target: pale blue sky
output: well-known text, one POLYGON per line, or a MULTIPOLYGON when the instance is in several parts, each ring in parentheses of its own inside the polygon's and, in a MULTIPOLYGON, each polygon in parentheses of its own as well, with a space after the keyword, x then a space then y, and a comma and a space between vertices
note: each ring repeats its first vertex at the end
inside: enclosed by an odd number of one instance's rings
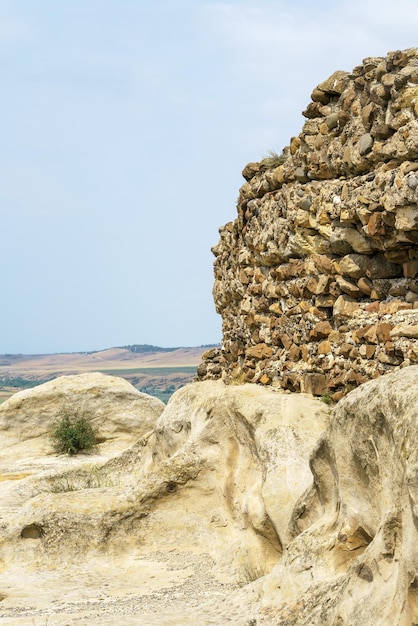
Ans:
POLYGON ((235 218, 235 202, 242 182, 241 171, 248 161, 259 160, 272 149, 279 151, 302 129, 304 110, 313 87, 337 69, 350 70, 364 58, 418 45, 418 6, 415 0, 349 0, 345 1, 245 0, 0 0, 0 64, 1 96, 0 203, 2 287, 0 353, 38 353, 94 350, 135 343, 150 343, 163 346, 189 346, 218 342, 221 338, 221 321, 212 304, 213 260, 210 248, 218 242, 218 227, 235 218))

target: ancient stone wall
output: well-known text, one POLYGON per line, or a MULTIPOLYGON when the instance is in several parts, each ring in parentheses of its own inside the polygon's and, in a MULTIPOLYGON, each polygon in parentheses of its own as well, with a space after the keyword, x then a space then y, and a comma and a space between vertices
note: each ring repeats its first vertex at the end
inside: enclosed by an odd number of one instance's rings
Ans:
POLYGON ((303 114, 307 119, 299 136, 294 138, 279 157, 275 155, 244 167, 245 181, 238 198, 238 218, 220 229, 220 241, 213 249, 215 264, 214 301, 223 321, 222 349, 208 351, 198 369, 199 379, 223 377, 225 381, 250 381, 318 395, 328 394, 336 400, 360 383, 406 365, 418 363, 418 48, 389 53, 385 58, 368 58, 350 73, 338 71, 313 90, 310 103, 303 114))

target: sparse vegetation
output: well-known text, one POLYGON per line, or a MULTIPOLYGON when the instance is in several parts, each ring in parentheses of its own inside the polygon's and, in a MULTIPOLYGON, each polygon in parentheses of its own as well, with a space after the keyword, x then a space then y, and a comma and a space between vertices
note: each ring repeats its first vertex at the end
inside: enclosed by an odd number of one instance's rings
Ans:
POLYGON ((330 405, 331 403, 332 405, 332 399, 330 394, 328 393, 326 393, 321 396, 320 400, 326 404, 330 405))
POLYGON ((286 157, 283 153, 279 155, 275 150, 269 150, 267 155, 268 156, 264 157, 263 162, 270 167, 277 167, 285 162, 286 158, 286 157))
POLYGON ((82 490, 85 489, 95 489, 116 487, 120 485, 120 481, 118 476, 111 476, 107 471, 101 471, 97 466, 93 466, 87 471, 76 474, 73 473, 65 475, 51 481, 48 490, 52 493, 62 493, 82 490))
POLYGON ((157 346, 146 344, 134 344, 132 345, 121 346, 121 348, 126 349, 134 353, 146 353, 167 352, 171 352, 179 349, 175 347, 169 348, 165 348, 157 346))
POLYGON ((28 380, 21 377, 20 376, 16 377, 6 377, 2 376, 4 377, 0 377, 0 387, 3 388, 3 387, 12 388, 16 390, 19 390, 33 387, 39 384, 39 381, 33 380, 28 380))
POLYGON ((96 433, 90 422, 90 419, 83 413, 77 410, 73 411, 66 409, 62 409, 52 435, 55 452, 73 455, 83 451, 90 451, 96 446, 96 433))

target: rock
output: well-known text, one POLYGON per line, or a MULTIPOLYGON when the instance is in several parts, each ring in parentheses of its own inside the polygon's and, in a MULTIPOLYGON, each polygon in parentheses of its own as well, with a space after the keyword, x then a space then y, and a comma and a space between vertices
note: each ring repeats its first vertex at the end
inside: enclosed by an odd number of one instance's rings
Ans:
POLYGON ((341 276, 337 276, 336 279, 338 285, 342 292, 347 294, 352 297, 357 299, 362 297, 362 292, 357 285, 344 278, 341 276))
POLYGON ((324 374, 316 373, 306 373, 303 377, 301 383, 301 391, 305 393, 311 394, 316 396, 320 396, 326 394, 327 388, 326 378, 324 374))
POLYGON ((294 510, 294 522, 301 532, 290 545, 271 574, 258 585, 258 593, 253 595, 251 610, 257 608, 263 615, 274 615, 274 623, 322 625, 341 623, 354 624, 414 624, 418 617, 418 604, 415 567, 417 539, 416 521, 418 497, 417 479, 418 463, 415 451, 417 423, 414 408, 418 400, 418 368, 413 366, 361 386, 339 402, 333 416, 329 430, 310 459, 315 482, 311 493, 304 496, 294 510), (359 601, 366 592, 367 602, 359 601))
POLYGON ((418 339, 418 325, 399 324, 394 327, 390 332, 390 337, 393 339, 401 337, 405 337, 409 338, 418 339))
POLYGON ((370 258, 366 264, 366 274, 368 278, 373 279, 389 278, 400 277, 402 276, 402 267, 398 264, 389 262, 383 255, 377 255, 370 258))
POLYGON ((367 229, 370 236, 373 237, 385 235, 386 231, 386 225, 383 216, 380 212, 376 212, 371 215, 367 223, 367 229))
MULTIPOLYGON (((316 89, 313 95, 317 95, 317 91, 319 100, 319 94, 321 93, 327 96, 341 95, 348 82, 348 73, 343 71, 336 71, 326 80, 319 85, 316 89)), ((311 96, 314 102, 317 98, 311 96)), ((326 98, 322 98, 320 101, 326 100, 326 98)))
MULTIPOLYGON (((364 277, 361 277, 357 282, 357 284, 359 288, 366 296, 370 296, 372 290, 373 282, 368 279, 364 277)), ((378 306, 377 309, 378 311, 378 306)))
POLYGON ((407 184, 410 189, 415 190, 418 186, 418 177, 414 174, 410 174, 412 175, 409 175, 407 180, 407 184))
POLYGON ((259 163, 251 162, 253 163, 248 163, 243 170, 242 175, 247 181, 249 181, 256 176, 259 172, 260 168, 259 163))
POLYGON ((323 321, 317 323, 310 333, 310 339, 315 340, 327 338, 333 330, 333 328, 329 322, 330 321, 323 321))
POLYGON ((0 533, 0 556, 2 560, 0 587, 8 580, 8 595, 13 598, 10 573, 15 563, 40 571, 50 567, 58 577, 73 567, 77 572, 88 559, 100 558, 102 563, 116 553, 118 557, 169 551, 210 555, 215 565, 213 573, 220 581, 248 582, 247 576, 259 576, 270 571, 293 536, 289 526, 293 506, 310 485, 309 455, 326 427, 328 419, 325 404, 300 394, 291 396, 252 384, 226 386, 218 380, 189 384, 176 392, 155 423, 154 429, 129 450, 92 469, 85 466, 69 471, 66 465, 52 473, 37 472, 37 460, 29 456, 25 457, 25 467, 31 470, 32 476, 13 481, 3 480, 0 484, 2 503, 11 509, 3 509, 0 533), (104 480, 115 480, 108 487, 104 480), (34 548, 37 562, 32 561, 34 548), (97 480, 92 486, 89 478, 97 480))
POLYGON ((73 376, 63 376, 33 388, 16 393, 0 406, 0 440, 3 459, 10 457, 14 458, 37 454, 43 455, 51 453, 52 446, 50 435, 63 410, 84 415, 96 430, 100 443, 99 448, 107 451, 124 449, 136 442, 143 435, 153 429, 156 419, 162 413, 165 404, 156 398, 140 392, 124 379, 99 373, 87 373, 73 376))
MULTIPOLYGON (((365 59, 352 73, 338 72, 314 89, 302 130, 284 151, 285 161, 280 167, 280 181, 275 180, 275 167, 263 160, 251 182, 252 197, 256 199, 256 220, 246 185, 241 190, 238 207, 246 207, 229 229, 220 229, 221 240, 216 249, 214 297, 217 309, 222 316, 225 351, 219 376, 227 380, 240 358, 235 348, 237 336, 245 337, 240 348, 244 353, 241 366, 245 377, 251 369, 251 380, 262 381, 292 391, 303 388, 302 380, 306 373, 326 373, 327 381, 340 381, 340 387, 333 387, 333 393, 346 393, 351 389, 340 376, 340 368, 355 372, 351 383, 380 375, 411 361, 409 354, 414 353, 414 337, 404 337, 397 343, 397 357, 387 351, 385 342, 378 341, 376 351, 356 348, 341 356, 337 342, 330 337, 330 350, 326 355, 320 343, 326 338, 311 332, 325 318, 333 328, 343 319, 348 327, 339 343, 350 343, 353 326, 386 322, 389 315, 393 327, 402 322, 393 318, 401 310, 413 310, 418 304, 412 282, 417 276, 418 240, 418 214, 416 193, 418 176, 418 106, 416 101, 418 49, 413 48, 399 54, 389 53, 386 57, 365 59), (289 351, 291 344, 307 345, 296 360, 297 350, 289 351), (263 176, 271 182, 264 192, 263 176), (259 282, 255 276, 258 269, 263 276, 259 282), (269 346, 265 353, 257 344, 269 346), (282 337, 287 337, 289 345, 283 344, 282 337), (295 333, 301 338, 294 342, 295 333)), ((248 175, 258 169, 252 165, 248 175)), ((411 317, 405 324, 415 325, 411 317)))
POLYGON ((359 278, 365 276, 369 257, 364 255, 356 254, 350 254, 342 257, 338 262, 339 271, 340 271, 342 275, 347 276, 351 278, 359 278))
POLYGON ((358 312, 359 308, 357 302, 348 296, 341 295, 336 301, 333 308, 333 314, 335 318, 346 317, 350 317, 357 312, 358 312))
MULTIPOLYGON (((331 353, 332 351, 332 347, 330 341, 326 340, 322 341, 318 344, 318 354, 326 355, 331 353)), ((312 394, 315 395, 321 395, 319 394, 312 394)), ((325 394, 325 391, 321 392, 325 394)))
POLYGON ((414 278, 417 276, 418 272, 418 259, 413 259, 403 263, 403 274, 405 277, 414 278))
POLYGON ((268 346, 264 343, 260 343, 256 345, 251 347, 246 350, 246 354, 247 358, 253 358, 260 359, 269 358, 273 352, 272 348, 268 346))
POLYGON ((371 150, 373 146, 373 138, 368 132, 360 137, 359 144, 359 154, 362 156, 368 154, 371 150))
POLYGON ((305 171, 302 167, 298 167, 295 171, 295 175, 296 179, 300 182, 307 182, 309 179, 305 171))
POLYGON ((410 206, 402 206, 397 208, 395 219, 395 228, 402 231, 409 231, 418 229, 418 208, 415 204, 410 206))

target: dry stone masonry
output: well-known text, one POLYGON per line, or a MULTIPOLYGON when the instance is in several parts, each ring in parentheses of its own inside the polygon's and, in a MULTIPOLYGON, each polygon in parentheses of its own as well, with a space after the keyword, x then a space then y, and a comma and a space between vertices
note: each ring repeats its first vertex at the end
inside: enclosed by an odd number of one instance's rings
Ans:
POLYGON ((249 163, 243 170, 245 182, 240 191, 237 205, 238 218, 220 228, 220 241, 213 249, 215 264, 214 301, 223 321, 222 349, 208 351, 198 369, 199 379, 223 377, 226 382, 251 381, 286 389, 330 396, 335 400, 363 382, 418 361, 418 49, 391 52, 384 58, 368 58, 350 73, 339 70, 313 90, 310 103, 303 113, 306 121, 299 136, 293 138, 280 156, 273 155, 257 163, 249 163))

